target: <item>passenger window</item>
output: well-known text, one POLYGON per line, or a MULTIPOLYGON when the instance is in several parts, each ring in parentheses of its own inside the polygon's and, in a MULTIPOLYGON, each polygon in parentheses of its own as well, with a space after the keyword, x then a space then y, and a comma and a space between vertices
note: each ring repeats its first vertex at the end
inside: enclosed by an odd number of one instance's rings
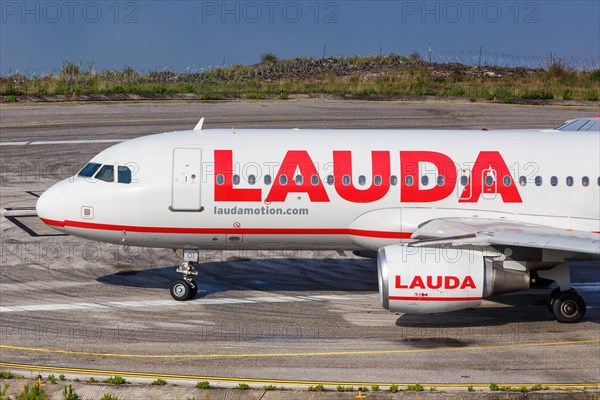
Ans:
POLYGON ((489 187, 490 186, 494 185, 494 177, 490 175, 487 175, 485 178, 485 185, 489 187))
POLYGON ((95 176, 96 179, 101 180, 107 182, 114 182, 114 167, 111 165, 104 165, 95 176))
POLYGON ((509 176, 507 175, 503 177, 503 184, 505 187, 509 187, 512 183, 512 178, 509 176))
POLYGON ((573 177, 569 176, 566 179, 566 183, 568 187, 573 186, 574 182, 574 181, 573 177))
POLYGON ((95 163, 88 163, 88 164, 84 166, 80 172, 79 171, 78 176, 83 177, 92 177, 97 171, 101 166, 101 164, 95 163))
POLYGON ((429 177, 427 175, 423 175, 421 178, 421 183, 423 186, 427 186, 429 183, 429 177))
POLYGON ((519 185, 522 186, 526 186, 527 182, 527 178, 524 176, 520 176, 519 179, 519 185))
POLYGON ((375 175, 374 180, 375 187, 376 186, 381 186, 382 182, 382 177, 379 175, 375 175))
POLYGON ((296 185, 300 185, 299 186, 303 184, 303 176, 301 175, 296 175, 295 180, 296 185))
POLYGON ((256 182, 256 176, 254 175, 249 175, 248 178, 248 182, 250 185, 254 185, 256 182))
POLYGON ((557 186, 558 184, 558 178, 556 176, 552 176, 550 180, 551 185, 553 186, 557 186))
POLYGON ((287 185, 288 181, 288 179, 286 175, 281 175, 279 179, 279 181, 280 185, 284 185, 283 186, 287 185))
POLYGON ((446 185, 445 184, 445 177, 441 175, 437 177, 437 185, 442 186, 446 185))
POLYGON ((239 175, 233 175, 233 184, 235 185, 239 185, 240 183, 240 179, 239 175))
POLYGON ((348 175, 344 175, 342 178, 342 184, 345 186, 349 186, 351 182, 351 177, 348 175))
POLYGON ((412 175, 407 175, 405 178, 405 182, 406 186, 412 186, 414 183, 414 179, 412 175))
POLYGON ((311 178, 311 183, 313 186, 317 186, 319 183, 319 176, 317 175, 312 175, 311 178))
POLYGON ((390 183, 392 186, 396 186, 398 182, 398 180, 397 176, 393 175, 390 178, 390 183))
POLYGON ((589 177, 585 176, 582 179, 582 185, 585 187, 589 186, 589 177))
POLYGON ((461 176, 460 180, 460 184, 463 186, 467 186, 468 182, 468 177, 464 175, 462 176, 461 176))
POLYGON ((132 177, 130 168, 129 168, 125 166, 118 166, 118 182, 120 183, 124 183, 128 184, 131 183, 131 177, 132 177))
POLYGON ((272 177, 269 175, 265 175, 264 180, 264 182, 266 185, 270 185, 272 182, 272 177))
POLYGON ((541 186, 543 182, 543 180, 541 176, 536 176, 535 179, 535 185, 537 186, 541 186))
POLYGON ((220 174, 216 176, 216 184, 219 185, 223 185, 225 181, 224 175, 220 174))
POLYGON ((360 186, 364 186, 366 183, 366 177, 364 175, 360 175, 358 181, 360 186))
POLYGON ((328 175, 327 178, 327 184, 329 185, 333 185, 335 181, 335 179, 333 175, 328 175))

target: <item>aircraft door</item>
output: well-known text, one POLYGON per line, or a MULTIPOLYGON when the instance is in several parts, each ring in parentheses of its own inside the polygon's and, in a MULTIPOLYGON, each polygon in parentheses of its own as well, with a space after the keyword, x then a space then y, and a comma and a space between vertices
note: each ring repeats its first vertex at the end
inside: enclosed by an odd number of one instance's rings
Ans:
POLYGON ((198 212, 203 210, 201 203, 201 171, 202 153, 201 149, 181 148, 176 148, 173 152, 172 196, 171 211, 194 211, 198 212))

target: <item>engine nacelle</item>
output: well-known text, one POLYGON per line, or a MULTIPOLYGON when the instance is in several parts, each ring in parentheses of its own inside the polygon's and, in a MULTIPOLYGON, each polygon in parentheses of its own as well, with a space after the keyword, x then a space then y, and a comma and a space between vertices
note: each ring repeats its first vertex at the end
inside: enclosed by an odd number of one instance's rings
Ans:
POLYGON ((395 245, 382 248, 378 253, 378 279, 381 306, 393 312, 416 314, 449 312, 479 306, 483 298, 497 294, 529 289, 529 275, 528 271, 503 268, 501 261, 495 261, 495 256, 486 256, 482 251, 476 250, 418 247, 410 247, 406 245, 395 245))

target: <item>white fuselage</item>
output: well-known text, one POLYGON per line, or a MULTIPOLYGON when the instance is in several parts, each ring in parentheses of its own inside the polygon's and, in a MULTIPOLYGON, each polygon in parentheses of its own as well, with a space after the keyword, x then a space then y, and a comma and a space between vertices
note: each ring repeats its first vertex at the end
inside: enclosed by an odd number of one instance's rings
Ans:
POLYGON ((94 240, 136 246, 205 249, 374 249, 408 240, 419 225, 434 218, 453 217, 475 217, 516 221, 587 232, 599 232, 600 135, 595 132, 370 130, 219 130, 166 133, 138 138, 118 144, 98 154, 91 162, 101 164, 127 166, 132 173, 132 183, 111 182, 76 176, 60 182, 44 193, 37 203, 38 214, 47 223, 70 234, 94 240))

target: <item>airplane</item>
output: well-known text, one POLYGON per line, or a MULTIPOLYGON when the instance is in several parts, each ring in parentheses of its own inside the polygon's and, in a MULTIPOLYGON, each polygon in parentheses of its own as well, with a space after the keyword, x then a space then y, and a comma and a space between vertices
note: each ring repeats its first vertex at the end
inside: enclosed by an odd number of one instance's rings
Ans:
POLYGON ((174 249, 183 261, 177 270, 183 277, 172 282, 169 290, 174 300, 185 301, 197 296, 196 268, 201 250, 255 249, 335 250, 376 257, 380 304, 392 312, 415 314, 448 312, 474 307, 490 296, 529 289, 533 281, 558 284, 549 297, 548 306, 557 321, 570 324, 584 319, 586 301, 571 287, 570 260, 600 260, 600 117, 574 119, 553 130, 438 130, 202 129, 202 118, 193 130, 157 134, 126 140, 99 153, 75 175, 53 185, 42 194, 36 204, 37 215, 46 224, 62 232, 87 239, 121 245, 174 249))

